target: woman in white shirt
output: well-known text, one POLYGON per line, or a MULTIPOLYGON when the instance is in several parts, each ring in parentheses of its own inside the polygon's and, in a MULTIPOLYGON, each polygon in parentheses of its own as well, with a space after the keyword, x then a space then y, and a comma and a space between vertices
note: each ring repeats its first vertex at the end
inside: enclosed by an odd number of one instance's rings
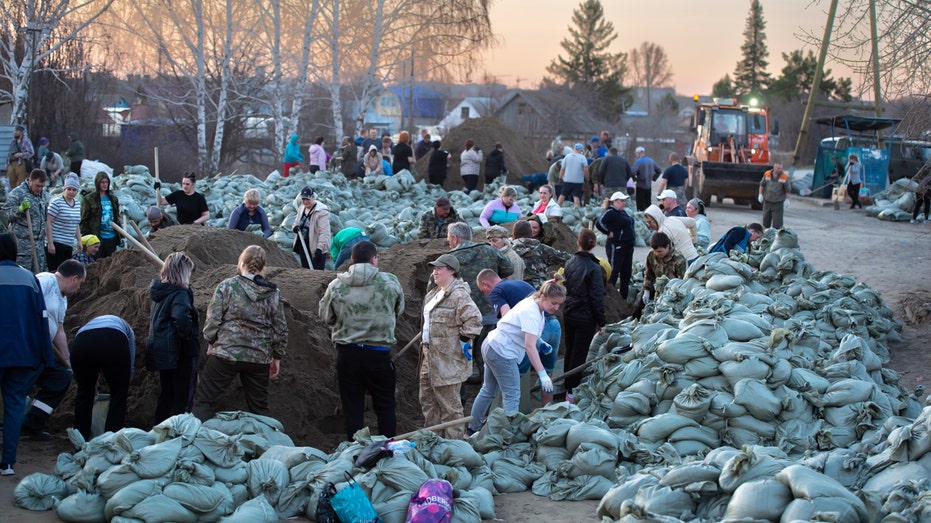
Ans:
POLYGON ((500 389, 502 396, 502 406, 507 413, 518 412, 520 399, 520 379, 518 366, 525 353, 538 374, 543 391, 552 392, 553 384, 542 363, 536 347, 544 326, 544 313, 554 314, 565 299, 566 290, 554 280, 548 280, 542 284, 539 290, 510 309, 498 323, 497 328, 489 333, 481 348, 485 367, 483 384, 473 404, 471 412, 472 420, 466 429, 470 434, 480 430, 485 416, 494 398, 500 389))

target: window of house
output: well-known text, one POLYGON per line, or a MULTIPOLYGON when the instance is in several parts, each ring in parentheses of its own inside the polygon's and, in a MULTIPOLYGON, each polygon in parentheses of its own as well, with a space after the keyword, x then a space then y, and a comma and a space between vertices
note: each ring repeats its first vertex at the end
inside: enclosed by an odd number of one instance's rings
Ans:
POLYGON ((461 107, 460 114, 461 119, 469 119, 470 117, 470 108, 467 106, 463 106, 465 107, 461 107))
POLYGON ((391 107, 396 107, 396 100, 394 96, 388 95, 384 95, 381 98, 380 106, 388 108, 391 107))
POLYGON ((527 104, 525 103, 518 103, 517 110, 518 115, 524 115, 529 114, 529 110, 527 104))

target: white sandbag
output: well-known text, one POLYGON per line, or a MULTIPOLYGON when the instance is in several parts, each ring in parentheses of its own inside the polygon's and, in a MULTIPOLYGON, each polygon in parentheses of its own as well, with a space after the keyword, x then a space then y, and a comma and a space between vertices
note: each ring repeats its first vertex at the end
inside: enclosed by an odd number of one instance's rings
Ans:
POLYGON ((673 488, 681 488, 693 483, 712 482, 716 484, 721 470, 716 464, 697 461, 682 464, 671 469, 659 480, 659 484, 673 488))
POLYGON ((183 443, 183 439, 179 437, 148 446, 133 452, 124 458, 123 464, 129 465, 130 469, 142 479, 156 478, 165 476, 175 465, 183 443))
POLYGON ((873 492, 883 495, 892 490, 892 488, 901 483, 914 482, 920 482, 923 480, 931 481, 931 472, 917 462, 905 462, 903 463, 895 463, 869 478, 863 486, 861 490, 868 492, 873 492))
POLYGON ((756 357, 750 357, 740 361, 723 361, 720 366, 721 375, 724 375, 733 388, 738 382, 744 379, 749 378, 760 380, 765 380, 770 372, 770 366, 765 363, 756 357))
POLYGON ((735 384, 734 391, 735 403, 743 406, 748 410, 751 415, 760 420, 769 422, 774 420, 781 410, 781 401, 769 388, 764 381, 758 379, 746 378, 739 381, 735 384))
POLYGON ((833 407, 857 403, 868 400, 873 392, 874 383, 855 379, 841 379, 831 384, 823 395, 822 398, 826 407, 833 407))
POLYGON ((730 458, 723 467, 719 480, 719 484, 723 492, 733 494, 740 485, 751 481, 769 479, 782 470, 789 463, 787 460, 777 459, 761 452, 759 447, 745 447, 742 451, 730 458))
POLYGON ((237 508, 232 515, 219 519, 220 523, 277 523, 279 520, 277 513, 264 496, 259 496, 244 503, 237 508))
POLYGON ((719 375, 719 362, 711 355, 701 357, 692 359, 684 364, 684 373, 689 376, 697 380, 703 378, 719 375))
POLYGON ((673 401, 676 409, 676 413, 699 422, 704 418, 710 408, 712 393, 706 389, 697 384, 693 384, 676 395, 673 401))
POLYGON ((861 523, 868 520, 865 514, 865 509, 861 510, 863 503, 859 501, 859 508, 845 499, 838 497, 819 497, 812 499, 797 498, 790 502, 786 507, 779 521, 792 522, 802 522, 823 520, 827 518, 834 523, 861 523))
POLYGON ((106 500, 98 494, 90 493, 80 491, 64 499, 55 505, 55 510, 60 520, 70 523, 104 523, 108 521, 105 514, 105 510, 106 500))
POLYGON ((199 485, 175 482, 165 486, 163 490, 164 495, 178 502, 185 508, 197 514, 206 514, 222 508, 226 509, 222 515, 227 515, 233 511, 233 502, 230 492, 225 487, 221 490, 213 486, 199 485))
POLYGON ((121 515, 141 501, 150 497, 160 494, 162 490, 162 482, 158 480, 141 480, 128 485, 113 494, 107 499, 105 509, 105 515, 108 520, 121 515))
POLYGON ((601 427, 586 423, 579 423, 571 427, 566 436, 566 449, 573 454, 582 442, 594 443, 600 445, 611 453, 616 453, 618 448, 618 444, 616 436, 610 431, 601 427))
POLYGON ((637 474, 621 482, 608 490, 601 499, 597 508, 597 515, 600 517, 609 517, 613 519, 619 519, 621 505, 626 501, 633 499, 641 489, 658 483, 659 479, 652 475, 646 474, 637 474))
POLYGON ((47 474, 33 473, 22 479, 13 489, 13 502, 16 506, 27 510, 38 511, 48 510, 52 508, 56 499, 63 499, 75 492, 72 487, 59 478, 47 474))
POLYGON ((695 503, 690 493, 658 484, 643 486, 637 493, 634 499, 634 503, 648 512, 683 519, 691 519, 695 511, 695 503))
POLYGON ((760 330, 757 326, 747 321, 731 317, 725 317, 722 321, 722 325, 728 336, 729 340, 739 342, 745 342, 759 338, 764 337, 764 332, 760 330))
POLYGON ((633 427, 633 431, 644 441, 652 443, 664 441, 671 434, 677 430, 687 426, 698 426, 698 423, 693 419, 677 414, 668 413, 644 419, 640 423, 633 427))
POLYGON ((178 502, 166 496, 159 494, 142 500, 132 507, 122 513, 122 517, 135 518, 141 520, 147 523, 195 523, 197 520, 197 515, 186 509, 178 502))
POLYGON ((716 291, 726 291, 737 288, 744 283, 743 277, 736 275, 715 274, 709 278, 705 284, 705 288, 716 291))
POLYGON ((672 363, 683 364, 693 359, 709 355, 707 344, 702 338, 693 334, 685 333, 680 333, 674 338, 665 341, 657 346, 656 352, 664 362, 672 363))
POLYGON ((835 498, 843 500, 864 520, 866 519, 866 510, 862 501, 855 495, 834 479, 804 466, 793 464, 778 472, 774 478, 790 488, 794 497, 809 500, 820 498, 835 498))
POLYGON ((816 373, 808 369, 796 367, 792 369, 788 385, 794 389, 800 391, 814 390, 820 393, 824 393, 830 385, 830 381, 816 373))
POLYGON ((272 505, 277 503, 280 495, 288 484, 290 479, 288 471, 281 462, 273 460, 268 460, 260 458, 249 462, 249 478, 247 484, 249 492, 252 497, 258 497, 264 495, 272 505))
POLYGON ((745 521, 754 520, 779 521, 780 517, 789 503, 794 499, 790 489, 781 483, 773 479, 765 479, 741 484, 734 492, 728 503, 725 519, 729 521, 735 521, 740 520, 745 521))

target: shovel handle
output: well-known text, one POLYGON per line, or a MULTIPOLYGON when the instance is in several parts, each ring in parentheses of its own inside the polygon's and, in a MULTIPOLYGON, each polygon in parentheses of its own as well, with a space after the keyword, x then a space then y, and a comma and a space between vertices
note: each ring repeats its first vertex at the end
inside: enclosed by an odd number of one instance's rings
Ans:
POLYGON ((473 418, 472 416, 467 416, 465 417, 416 430, 393 437, 396 440, 406 439, 421 431, 439 431, 444 429, 461 425, 471 422, 473 418))

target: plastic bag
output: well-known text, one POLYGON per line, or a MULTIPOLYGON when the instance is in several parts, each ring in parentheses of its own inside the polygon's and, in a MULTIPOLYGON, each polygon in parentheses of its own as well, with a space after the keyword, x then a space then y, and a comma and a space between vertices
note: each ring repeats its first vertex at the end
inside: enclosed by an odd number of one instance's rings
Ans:
POLYGON ((381 520, 376 513, 370 501, 362 489, 349 473, 345 473, 348 485, 334 495, 330 499, 330 503, 333 509, 336 513, 341 523, 381 523, 381 520))
POLYGON ((449 523, 454 503, 452 486, 449 482, 439 479, 430 479, 423 483, 410 502, 406 523, 449 523))
POLYGON ((368 469, 376 465, 381 459, 392 455, 392 453, 387 449, 385 441, 371 443, 364 447, 360 453, 355 456, 354 465, 359 468, 368 469))
POLYGON ((317 505, 315 510, 314 517, 317 523, 341 523, 331 504, 331 499, 336 493, 335 487, 332 483, 328 483, 325 488, 319 491, 317 505))

